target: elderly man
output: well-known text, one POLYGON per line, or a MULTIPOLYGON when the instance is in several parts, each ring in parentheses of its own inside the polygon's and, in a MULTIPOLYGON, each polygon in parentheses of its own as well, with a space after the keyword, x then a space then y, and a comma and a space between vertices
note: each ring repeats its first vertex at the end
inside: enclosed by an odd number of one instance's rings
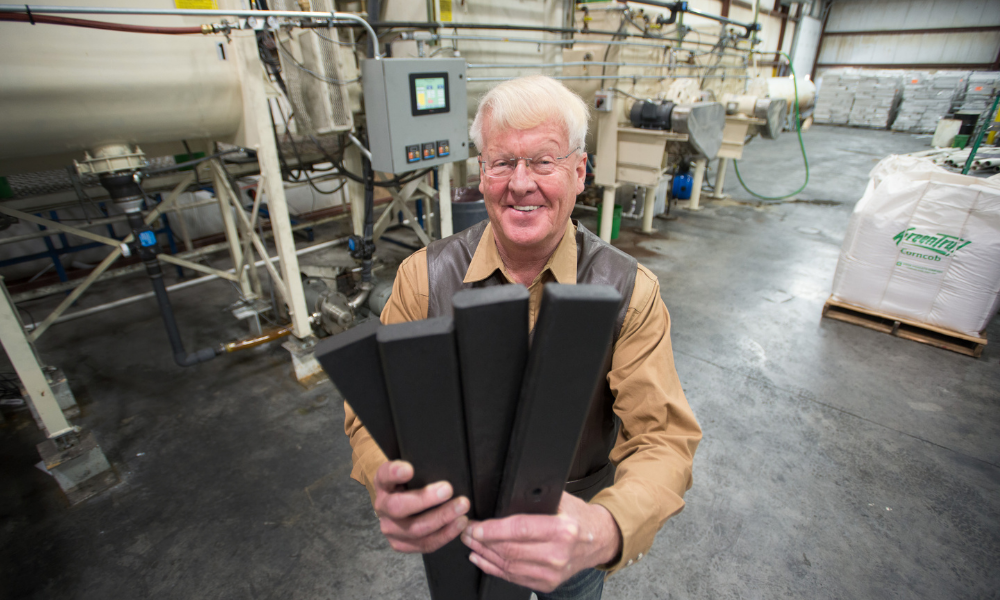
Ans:
POLYGON ((403 488, 413 475, 413 467, 404 461, 388 462, 347 404, 345 428, 353 448, 353 477, 367 486, 386 539, 399 552, 432 552, 458 536, 470 549, 470 560, 484 572, 536 590, 540 598, 600 598, 604 576, 642 559, 665 521, 683 508, 682 496, 691 484, 691 464, 702 433, 684 396, 674 367, 669 332, 669 317, 655 276, 632 258, 616 250, 570 219, 576 197, 584 188, 588 110, 581 98, 550 77, 533 76, 500 83, 482 98, 470 134, 480 152, 481 186, 490 220, 416 252, 402 264, 381 321, 388 324, 450 314, 451 294, 463 288, 515 283, 529 287, 529 327, 534 327, 544 283, 604 283, 616 286, 624 297, 613 342, 613 354, 600 405, 592 407, 567 485, 556 516, 522 515, 479 522, 468 521, 469 498, 453 496, 449 483, 438 482, 414 491, 403 488))

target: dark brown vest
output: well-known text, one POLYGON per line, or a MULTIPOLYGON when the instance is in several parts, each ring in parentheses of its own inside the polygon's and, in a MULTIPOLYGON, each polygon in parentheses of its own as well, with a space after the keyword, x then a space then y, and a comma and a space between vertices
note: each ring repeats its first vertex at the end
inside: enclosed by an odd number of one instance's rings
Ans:
MULTIPOLYGON (((601 284, 614 286, 622 296, 613 338, 604 365, 604 383, 595 392, 565 490, 587 501, 614 481, 614 468, 608 459, 616 439, 619 421, 613 411, 614 396, 606 382, 611 367, 612 349, 618 338, 625 319, 633 290, 638 263, 634 258, 611 246, 576 222, 577 230, 577 282, 583 284, 601 284)), ((464 279, 488 222, 484 221, 448 238, 432 242, 427 248, 428 277, 429 283, 428 318, 452 315, 451 298, 458 290, 504 284, 508 282, 498 270, 481 282, 464 283, 464 279)))

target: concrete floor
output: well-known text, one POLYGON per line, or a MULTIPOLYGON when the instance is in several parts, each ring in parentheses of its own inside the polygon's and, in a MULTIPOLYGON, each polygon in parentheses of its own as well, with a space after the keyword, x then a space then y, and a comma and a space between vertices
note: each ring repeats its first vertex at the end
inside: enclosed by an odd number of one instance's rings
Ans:
MULTIPOLYGON (((805 134, 812 178, 799 203, 760 205, 741 190, 730 167, 727 189, 737 201, 709 203, 700 213, 674 209, 676 220, 656 220, 659 236, 639 237, 626 221, 620 245, 657 273, 672 317, 677 370, 705 432, 685 510, 662 529, 647 559, 609 579, 604 598, 1000 598, 1000 320, 995 319, 986 333, 993 342, 978 360, 843 323, 821 320, 850 210, 863 191, 869 169, 884 155, 925 149, 928 139, 880 131, 817 126, 805 134)), ((0 598, 380 598, 427 598, 420 557, 396 555, 382 539, 364 488, 349 480, 350 450, 342 431, 342 405, 329 382, 307 392, 291 379, 288 353, 277 344, 188 369, 173 366, 155 306, 151 301, 85 321, 55 327, 38 346, 44 358, 65 370, 84 412, 78 422, 94 432, 124 481, 101 496, 69 509, 49 476, 35 468, 38 431, 23 412, 7 412, 0 438, 0 598)), ((236 298, 227 284, 217 282, 173 296, 189 350, 241 336, 246 330, 223 310, 236 298)), ((803 181, 795 136, 775 141, 753 141, 741 163, 748 184, 769 196, 792 190, 803 181)), ((83 306, 124 292, 105 286, 83 306)), ((343 258, 339 251, 307 259, 315 265, 343 258)), ((115 284, 145 292, 144 280, 115 284)), ((398 258, 402 249, 383 245, 398 258)))

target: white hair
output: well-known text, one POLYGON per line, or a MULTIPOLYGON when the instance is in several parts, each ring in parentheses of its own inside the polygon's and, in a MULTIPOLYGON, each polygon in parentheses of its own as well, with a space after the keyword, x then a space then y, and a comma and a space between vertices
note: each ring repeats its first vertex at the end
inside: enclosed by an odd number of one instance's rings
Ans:
POLYGON ((587 132, 589 111, 588 106, 581 97, 553 78, 540 75, 534 75, 505 81, 495 86, 481 98, 474 121, 470 129, 470 137, 479 151, 485 149, 484 129, 492 133, 510 130, 524 130, 533 128, 551 119, 557 119, 563 126, 570 149, 583 148, 587 132))

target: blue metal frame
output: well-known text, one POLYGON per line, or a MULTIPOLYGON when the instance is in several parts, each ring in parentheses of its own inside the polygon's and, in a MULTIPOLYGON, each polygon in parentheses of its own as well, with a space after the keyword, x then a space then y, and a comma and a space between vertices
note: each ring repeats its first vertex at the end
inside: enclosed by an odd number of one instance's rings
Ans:
MULTIPOLYGON (((60 257, 64 255, 71 254, 99 247, 106 247, 106 245, 98 242, 92 242, 75 246, 70 244, 65 233, 58 233, 59 247, 54 244, 51 236, 44 236, 42 239, 46 246, 47 251, 0 260, 0 268, 50 257, 61 282, 67 282, 69 278, 60 257)), ((162 214, 161 219, 162 227, 153 231, 156 235, 165 234, 171 254, 176 254, 178 250, 175 238, 166 215, 162 214)), ((125 236, 116 235, 113 224, 106 224, 109 237, 116 240, 122 240, 125 236)), ((49 213, 49 219, 59 223, 57 211, 52 209, 49 213)), ((101 211, 105 216, 110 216, 103 202, 98 204, 101 211)), ((178 265, 177 270, 179 278, 184 278, 184 271, 178 265)), ((161 195, 157 194, 157 204, 163 201, 161 195)), ((49 229, 42 225, 38 225, 40 231, 49 229)), ((41 218, 43 213, 34 213, 41 218)))

